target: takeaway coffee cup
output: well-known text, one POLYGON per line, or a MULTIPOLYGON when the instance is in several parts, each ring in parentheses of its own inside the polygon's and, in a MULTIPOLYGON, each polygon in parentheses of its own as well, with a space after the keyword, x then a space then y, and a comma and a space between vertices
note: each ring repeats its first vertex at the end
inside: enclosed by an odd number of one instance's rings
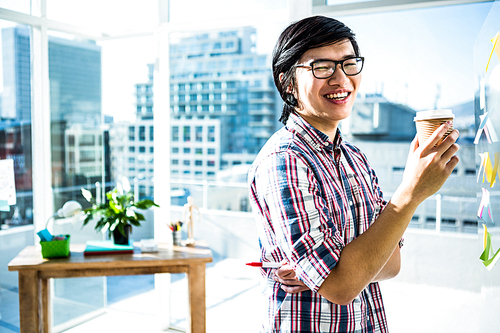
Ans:
MULTIPOLYGON (((417 134, 419 143, 421 144, 426 141, 439 126, 445 122, 454 120, 454 116, 451 109, 444 109, 440 110, 436 110, 418 111, 414 119, 416 126, 417 134)), ((450 128, 441 139, 438 144, 442 142, 453 130, 453 124, 450 128)))

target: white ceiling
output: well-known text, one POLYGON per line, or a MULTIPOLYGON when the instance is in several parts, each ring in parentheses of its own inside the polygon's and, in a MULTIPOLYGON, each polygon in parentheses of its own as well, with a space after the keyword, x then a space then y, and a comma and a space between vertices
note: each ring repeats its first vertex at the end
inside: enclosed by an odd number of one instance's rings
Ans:
POLYGON ((339 4, 335 5, 336 0, 328 0, 328 2, 332 5, 326 5, 327 0, 316 0, 312 0, 313 5, 312 10, 312 15, 323 15, 327 16, 332 15, 338 16, 349 15, 373 13, 377 12, 403 10, 441 6, 485 2, 495 2, 492 0, 364 0, 348 3, 343 0, 338 0, 339 4))

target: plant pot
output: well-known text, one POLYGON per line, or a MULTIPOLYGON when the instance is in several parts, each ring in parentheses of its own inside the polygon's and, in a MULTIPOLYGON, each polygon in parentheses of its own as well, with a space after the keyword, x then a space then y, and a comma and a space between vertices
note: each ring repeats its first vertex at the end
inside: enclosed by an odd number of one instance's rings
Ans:
POLYGON ((124 231, 125 235, 124 235, 120 232, 118 228, 115 228, 113 231, 113 236, 114 244, 125 245, 129 245, 129 236, 131 229, 131 225, 128 225, 124 226, 124 231))

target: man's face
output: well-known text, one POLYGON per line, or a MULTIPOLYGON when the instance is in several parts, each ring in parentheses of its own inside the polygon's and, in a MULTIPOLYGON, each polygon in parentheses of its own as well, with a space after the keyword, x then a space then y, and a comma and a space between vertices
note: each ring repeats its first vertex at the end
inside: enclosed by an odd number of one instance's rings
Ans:
MULTIPOLYGON (((315 128, 327 134, 331 134, 332 131, 336 131, 339 122, 350 115, 359 87, 361 80, 361 74, 351 76, 347 76, 342 70, 340 65, 337 65, 336 69, 331 77, 326 79, 318 79, 313 76, 311 67, 298 67, 296 70, 296 86, 293 92, 299 103, 296 112, 315 128)), ((320 59, 325 60, 333 60, 338 61, 356 56, 350 40, 344 40, 335 44, 312 49, 304 53, 298 63, 308 65, 313 61, 320 59)))

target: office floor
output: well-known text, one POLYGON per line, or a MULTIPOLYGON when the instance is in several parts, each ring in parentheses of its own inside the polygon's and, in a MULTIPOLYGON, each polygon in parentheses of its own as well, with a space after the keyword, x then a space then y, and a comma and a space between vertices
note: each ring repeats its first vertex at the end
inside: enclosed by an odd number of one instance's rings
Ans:
MULTIPOLYGON (((445 332, 463 333, 478 332, 475 319, 480 317, 481 295, 477 293, 420 285, 402 283, 397 281, 380 283, 385 301, 389 326, 392 332, 398 333, 445 332), (426 320, 415 320, 419 317, 426 320)), ((208 267, 206 279, 207 291, 207 333, 221 333, 230 332, 251 333, 258 332, 259 323, 257 319, 261 307, 260 284, 260 276, 257 270, 246 266, 240 260, 226 259, 208 267)), ((126 289, 137 291, 127 298, 120 299, 111 292, 110 301, 106 312, 81 325, 67 329, 64 333, 137 332, 160 333, 159 319, 155 314, 156 294, 148 285, 150 281, 144 278, 140 280, 123 280, 121 284, 118 277, 112 285, 121 285, 126 289), (129 288, 130 284, 134 285, 140 288, 129 288)), ((172 278, 171 287, 171 324, 174 329, 166 332, 178 332, 186 329, 187 297, 187 287, 186 278, 172 278)), ((0 297, 0 333, 19 332, 17 289, 2 286, 0 297)))

